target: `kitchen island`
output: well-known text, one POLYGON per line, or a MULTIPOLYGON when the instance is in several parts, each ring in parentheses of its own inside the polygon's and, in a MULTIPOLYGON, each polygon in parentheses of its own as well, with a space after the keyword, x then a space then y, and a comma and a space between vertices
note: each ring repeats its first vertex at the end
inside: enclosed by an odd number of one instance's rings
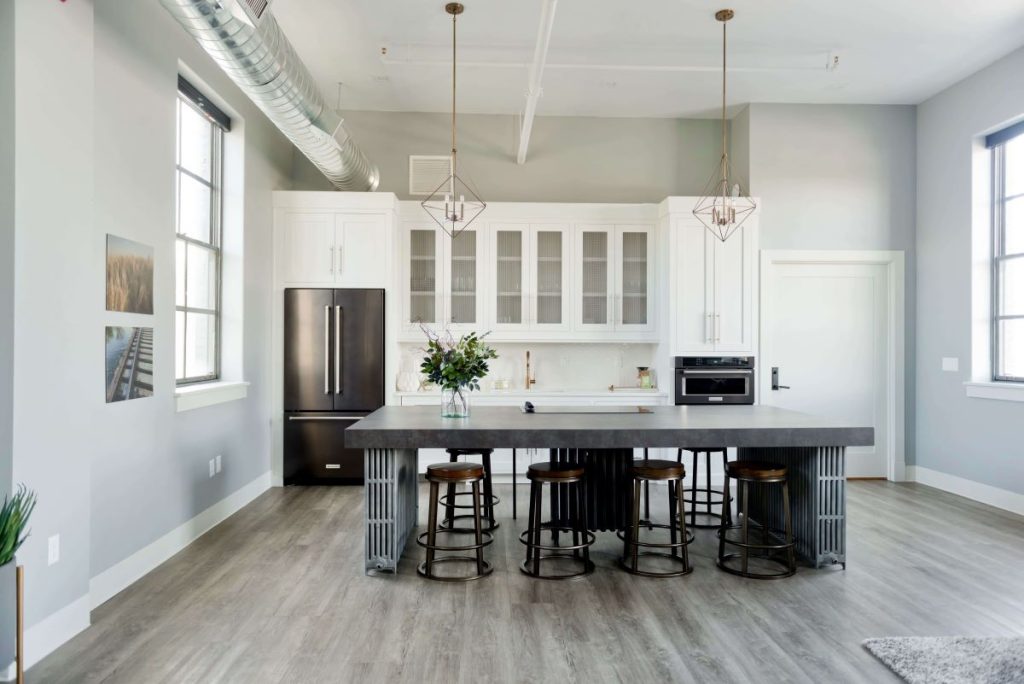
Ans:
MULTIPOLYGON (((629 507, 628 466, 636 448, 736 447, 740 458, 772 461, 788 466, 794 529, 800 558, 816 567, 832 563, 845 564, 845 447, 873 445, 875 431, 870 427, 847 426, 806 414, 765 406, 673 406, 617 407, 617 412, 577 413, 565 406, 563 412, 525 413, 517 407, 478 407, 467 419, 442 419, 438 406, 383 407, 345 430, 346 447, 365 449, 366 571, 394 571, 417 520, 418 491, 417 448, 551 448, 553 458, 600 466, 601 473, 590 483, 587 506, 594 512, 592 527, 613 530, 629 507)), ((769 505, 769 523, 778 524, 782 509, 769 505)))

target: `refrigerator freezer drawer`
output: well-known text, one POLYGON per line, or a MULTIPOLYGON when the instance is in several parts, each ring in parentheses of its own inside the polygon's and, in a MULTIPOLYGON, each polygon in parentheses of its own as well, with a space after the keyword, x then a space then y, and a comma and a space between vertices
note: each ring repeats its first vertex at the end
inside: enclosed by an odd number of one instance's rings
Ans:
POLYGON ((284 484, 363 484, 363 449, 346 449, 344 441, 344 430, 366 414, 346 412, 341 414, 285 413, 284 438, 284 484))

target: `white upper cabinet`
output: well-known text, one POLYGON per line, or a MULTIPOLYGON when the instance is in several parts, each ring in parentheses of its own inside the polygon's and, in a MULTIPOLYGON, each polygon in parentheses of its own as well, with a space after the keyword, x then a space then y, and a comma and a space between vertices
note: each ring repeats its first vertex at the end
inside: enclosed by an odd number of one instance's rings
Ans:
POLYGON ((403 277, 401 283, 404 301, 403 310, 403 329, 417 331, 420 324, 435 327, 445 319, 444 306, 441 293, 444 274, 444 253, 441 237, 444 233, 429 224, 415 225, 404 225, 401 238, 402 249, 403 277))
POLYGON ((449 294, 446 311, 449 327, 456 331, 477 331, 483 324, 483 300, 481 282, 483 260, 482 255, 483 240, 480 232, 474 227, 463 231, 453 238, 449 238, 443 231, 439 231, 446 250, 448 267, 446 273, 444 292, 449 294))
POLYGON ((649 332, 655 330, 655 309, 653 305, 655 290, 654 271, 654 237, 652 225, 618 225, 615 230, 616 276, 615 315, 614 319, 616 330, 634 332, 649 332))
POLYGON ((576 330, 580 332, 593 331, 613 333, 609 339, 643 337, 656 331, 654 241, 653 227, 647 224, 605 225, 583 224, 576 227, 576 307, 574 321, 576 330))
POLYGON ((615 230, 612 225, 579 225, 576 229, 576 285, 575 292, 576 298, 574 324, 577 331, 612 331, 614 327, 615 259, 613 253, 615 230))
POLYGON ((756 312, 758 215, 751 216, 726 242, 721 242, 689 213, 668 217, 674 245, 671 269, 674 281, 673 299, 670 303, 670 317, 674 330, 673 347, 675 355, 714 353, 752 355, 756 354, 756 312))
POLYGON ((496 338, 521 339, 525 333, 556 333, 569 331, 571 327, 569 281, 571 248, 569 240, 571 229, 568 224, 495 223, 490 225, 489 273, 492 277, 488 284, 490 301, 485 319, 496 338))
POLYGON ((333 284, 335 276, 335 225, 333 213, 285 213, 282 231, 284 235, 280 250, 281 278, 284 283, 314 283, 333 284))
POLYGON ((393 216, 391 212, 354 212, 324 211, 310 212, 285 209, 279 212, 278 230, 279 280, 285 286, 308 285, 324 285, 348 287, 385 287, 388 283, 388 275, 381 265, 387 262, 393 216))
POLYGON ((563 332, 571 330, 571 300, 570 296, 571 250, 569 226, 561 224, 535 224, 530 227, 529 244, 530 265, 529 274, 529 299, 530 307, 529 320, 533 329, 539 331, 563 332))

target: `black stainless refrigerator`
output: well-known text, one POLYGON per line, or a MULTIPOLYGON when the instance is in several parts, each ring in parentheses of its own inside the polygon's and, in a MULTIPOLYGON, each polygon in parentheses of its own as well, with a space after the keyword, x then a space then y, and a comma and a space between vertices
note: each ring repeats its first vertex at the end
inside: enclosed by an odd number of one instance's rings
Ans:
POLYGON ((362 450, 345 448, 344 429, 384 404, 384 291, 380 289, 286 289, 284 307, 284 484, 362 484, 364 473, 362 450))

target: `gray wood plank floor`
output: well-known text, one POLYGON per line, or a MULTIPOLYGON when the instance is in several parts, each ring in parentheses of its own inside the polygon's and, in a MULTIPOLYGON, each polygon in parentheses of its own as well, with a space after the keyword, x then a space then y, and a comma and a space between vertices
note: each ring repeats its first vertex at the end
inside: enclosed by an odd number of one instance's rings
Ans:
MULTIPOLYGON (((397 576, 367 577, 362 572, 362 491, 358 488, 292 488, 271 490, 93 613, 93 625, 28 672, 29 682, 368 682, 383 681, 532 682, 549 681, 884 682, 896 679, 858 645, 864 638, 891 635, 1024 635, 1024 519, 919 485, 856 481, 849 486, 849 569, 801 570, 791 579, 763 583, 727 575, 715 569, 713 531, 699 531, 691 552, 696 571, 687 577, 663 580, 633 577, 616 569, 617 539, 601 533, 593 557, 599 568, 591 577, 571 583, 530 580, 516 569, 524 551, 515 536, 525 520, 510 521, 509 486, 500 487, 502 524, 488 553, 496 572, 482 581, 452 585, 423 581, 413 570, 422 550, 410 544, 397 576)), ((426 496, 419 511, 425 521, 426 496)))

